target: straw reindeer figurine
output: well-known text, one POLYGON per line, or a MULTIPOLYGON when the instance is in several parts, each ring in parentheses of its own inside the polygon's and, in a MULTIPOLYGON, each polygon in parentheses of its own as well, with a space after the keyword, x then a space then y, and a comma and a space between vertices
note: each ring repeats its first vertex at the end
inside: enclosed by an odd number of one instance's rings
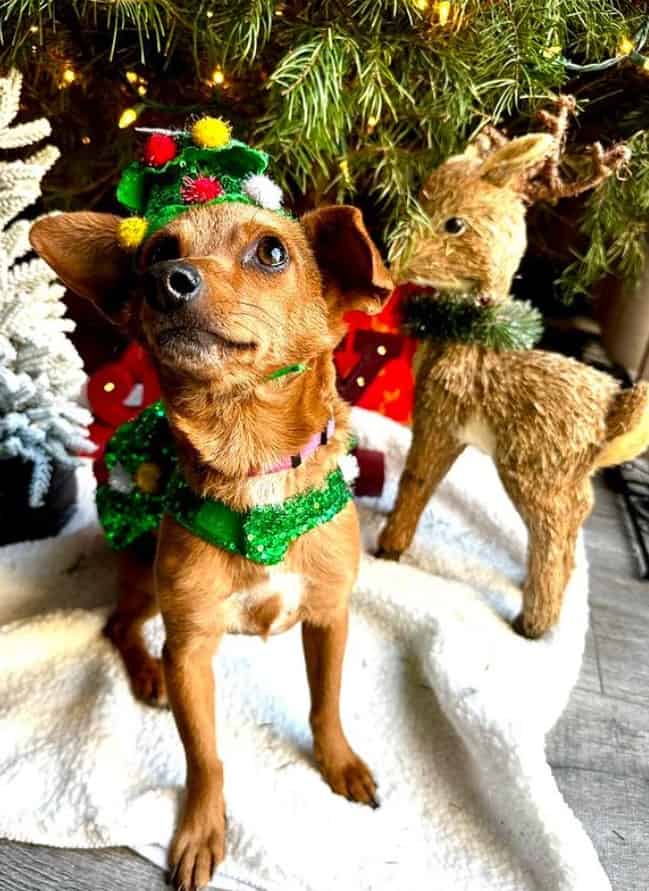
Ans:
POLYGON ((560 97, 556 114, 542 112, 540 116, 548 131, 509 140, 492 128, 462 155, 452 157, 433 173, 423 187, 421 201, 427 220, 412 222, 403 255, 396 262, 397 281, 416 286, 417 294, 404 308, 406 326, 420 338, 412 444, 401 480, 396 504, 380 538, 378 556, 397 560, 412 540, 421 512, 435 489, 466 445, 477 446, 493 458, 503 484, 529 530, 528 571, 523 590, 523 610, 513 626, 529 639, 543 635, 559 618, 564 591, 572 571, 577 534, 593 503, 591 476, 598 468, 618 464, 639 454, 649 443, 649 389, 644 383, 625 390, 612 378, 562 355, 530 349, 541 335, 540 315, 526 303, 511 300, 510 285, 526 247, 526 205, 540 200, 553 202, 597 186, 629 158, 624 145, 606 151, 598 144, 591 146, 588 175, 564 179, 561 169, 568 117, 575 107, 571 97, 560 97))

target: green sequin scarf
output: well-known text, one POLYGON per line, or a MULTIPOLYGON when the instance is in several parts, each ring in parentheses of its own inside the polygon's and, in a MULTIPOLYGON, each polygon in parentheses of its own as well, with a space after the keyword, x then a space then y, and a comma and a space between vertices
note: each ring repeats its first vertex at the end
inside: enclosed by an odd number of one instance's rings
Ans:
POLYGON ((168 513, 180 524, 198 537, 223 550, 241 555, 259 564, 274 565, 283 560, 291 543, 306 532, 330 520, 343 509, 352 497, 350 489, 339 468, 331 472, 322 487, 293 496, 282 503, 254 507, 247 511, 237 512, 221 501, 201 498, 187 485, 179 471, 172 437, 162 403, 158 402, 148 407, 134 420, 118 428, 106 447, 105 460, 109 474, 108 483, 98 486, 96 498, 99 518, 109 543, 116 549, 123 549, 158 527, 164 513, 168 513))

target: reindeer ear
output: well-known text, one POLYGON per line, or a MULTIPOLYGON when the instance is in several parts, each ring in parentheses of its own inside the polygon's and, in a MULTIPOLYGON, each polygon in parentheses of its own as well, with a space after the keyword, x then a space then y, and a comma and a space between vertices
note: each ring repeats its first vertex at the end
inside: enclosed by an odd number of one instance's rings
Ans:
POLYGON ((550 134, 542 133, 532 133, 525 136, 513 139, 495 150, 482 164, 479 169, 479 175, 491 183, 498 186, 505 186, 539 164, 549 156, 555 147, 555 140, 550 134))
POLYGON ((32 247, 54 270, 68 288, 76 293, 91 300, 113 321, 117 321, 126 304, 128 280, 131 272, 130 257, 119 246, 116 235, 120 219, 115 215, 85 212, 52 215, 39 220, 32 226, 29 237, 32 247))
POLYGON ((370 314, 379 313, 394 288, 392 279, 381 258, 380 254, 365 227, 360 210, 351 206, 339 205, 320 208, 304 215, 301 221, 310 243, 323 278, 326 296, 333 299, 342 313, 354 308, 370 314))

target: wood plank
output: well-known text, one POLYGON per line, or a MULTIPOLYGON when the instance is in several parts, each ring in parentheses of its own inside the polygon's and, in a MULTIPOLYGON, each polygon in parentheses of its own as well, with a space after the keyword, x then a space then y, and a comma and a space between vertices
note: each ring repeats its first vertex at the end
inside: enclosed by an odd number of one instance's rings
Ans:
POLYGON ((645 779, 636 777, 620 777, 609 773, 571 767, 554 767, 554 773, 559 787, 566 800, 583 824, 592 841, 611 882, 614 891, 647 891, 649 872, 649 844, 647 833, 649 822, 649 785, 645 779))
MULTIPOLYGON (((641 705, 611 698, 576 688, 573 692, 568 706, 557 725, 548 736, 546 750, 549 762, 553 768, 571 768, 613 774, 619 777, 635 777, 649 782, 649 710, 641 705)), ((646 842, 649 848, 649 834, 646 842)))
POLYGON ((591 620, 596 638, 603 689, 605 694, 635 702, 646 704, 648 700, 649 682, 649 585, 645 582, 629 582, 621 587, 612 579, 606 592, 603 587, 593 590, 591 620))
POLYGON ((0 891, 135 891, 168 891, 164 872, 129 850, 120 848, 80 851, 14 843, 0 840, 0 891))
POLYGON ((590 691, 599 694, 603 692, 599 669, 596 643, 594 633, 592 627, 589 627, 586 638, 584 653, 579 678, 577 684, 577 688, 581 690, 590 691))

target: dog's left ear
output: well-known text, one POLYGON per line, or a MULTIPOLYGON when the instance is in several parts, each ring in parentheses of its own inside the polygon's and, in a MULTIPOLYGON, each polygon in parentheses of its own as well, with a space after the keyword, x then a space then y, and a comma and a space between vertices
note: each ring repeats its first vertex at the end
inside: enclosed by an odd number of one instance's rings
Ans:
POLYGON ((351 206, 339 205, 320 208, 303 215, 301 221, 311 245, 323 279, 326 298, 334 300, 341 313, 353 309, 372 314, 379 313, 392 292, 394 285, 391 277, 382 260, 378 250, 365 227, 360 210, 351 206))
POLYGON ((54 270, 67 287, 76 293, 91 300, 106 315, 114 322, 119 322, 126 307, 128 279, 131 273, 130 257, 120 247, 117 240, 117 228, 121 218, 110 214, 86 212, 53 214, 36 221, 31 228, 29 236, 32 247, 54 270))

